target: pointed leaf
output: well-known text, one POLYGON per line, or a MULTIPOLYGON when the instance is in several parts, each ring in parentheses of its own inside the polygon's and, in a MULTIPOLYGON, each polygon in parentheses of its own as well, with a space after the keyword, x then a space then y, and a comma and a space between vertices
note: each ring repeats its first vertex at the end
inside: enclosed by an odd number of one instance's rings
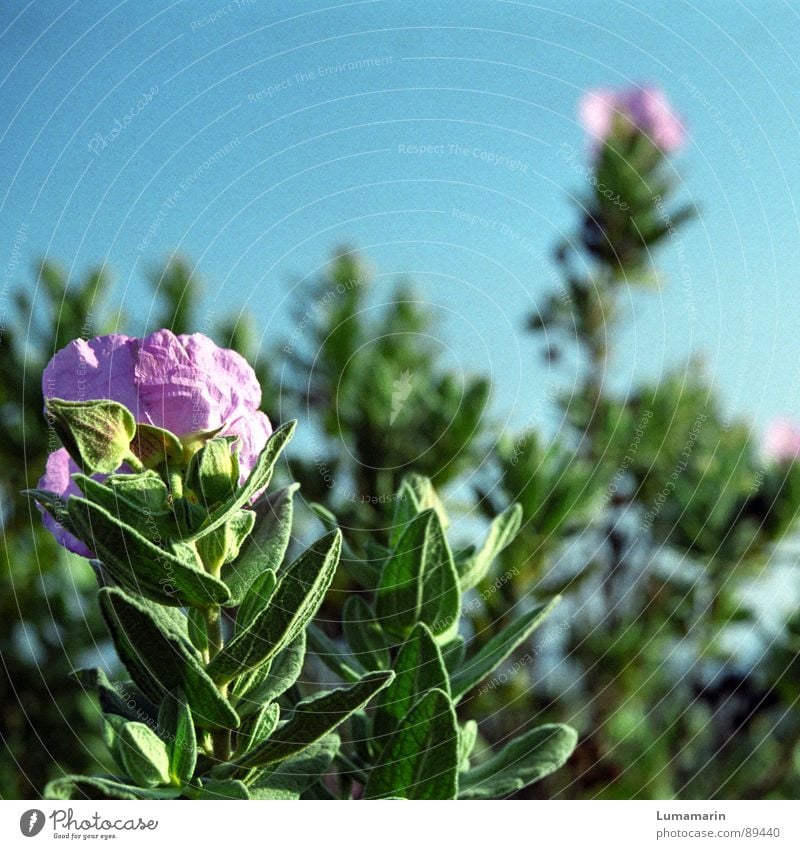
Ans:
POLYGON ((420 622, 400 649, 393 667, 396 674, 393 683, 382 691, 377 702, 374 724, 374 736, 380 745, 384 745, 388 736, 392 734, 415 703, 428 691, 437 688, 449 694, 449 682, 440 651, 429 629, 420 622))
POLYGON ((293 495, 299 485, 294 484, 275 492, 260 500, 252 507, 256 517, 253 531, 242 545, 237 559, 224 571, 223 578, 229 588, 231 596, 228 606, 236 606, 241 604, 247 591, 257 576, 267 569, 277 572, 282 563, 291 538, 293 515, 293 495))
POLYGON ((302 671, 306 649, 306 635, 301 631, 296 638, 273 659, 249 675, 243 677, 244 684, 239 688, 239 681, 234 689, 237 710, 245 718, 261 705, 276 699, 294 685, 302 671))
MULTIPOLYGON (((282 761, 273 771, 259 776, 255 783, 255 788, 288 794, 282 798, 296 798, 327 771, 339 750, 341 742, 337 734, 331 733, 309 746, 297 756, 282 761)), ((250 789, 254 798, 266 798, 255 794, 254 789, 250 789)))
POLYGON ((370 775, 364 796, 369 799, 399 797, 407 799, 455 799, 457 791, 457 774, 459 762, 459 735, 455 711, 448 695, 443 690, 430 690, 409 712, 387 743, 370 775))
POLYGON ((173 783, 180 785, 187 784, 193 777, 197 759, 197 747, 195 731, 190 709, 183 695, 179 690, 165 696, 161 704, 158 717, 159 732, 166 741, 169 758, 169 774, 173 783))
POLYGON ((228 600, 229 592, 224 584, 203 571, 198 564, 183 560, 158 547, 131 527, 123 524, 105 509, 84 499, 72 496, 68 502, 68 512, 77 534, 95 554, 115 580, 127 589, 165 605, 182 606, 205 606, 224 603, 228 600))
POLYGON ((466 660, 462 666, 451 678, 451 690, 456 703, 470 690, 479 683, 512 653, 542 622, 550 613, 561 598, 557 597, 548 603, 540 605, 513 622, 501 632, 493 637, 474 657, 466 660))
POLYGON ((233 762, 238 766, 248 768, 267 765, 279 762, 295 756, 308 747, 328 734, 353 713, 369 702, 375 694, 393 680, 394 672, 376 672, 369 674, 352 686, 338 689, 299 703, 289 720, 276 731, 269 739, 233 762))
POLYGON ((521 505, 514 504, 494 519, 490 527, 486 540, 480 549, 460 563, 459 581, 462 592, 475 587, 486 575, 496 557, 511 543, 518 533, 521 525, 523 513, 521 505))
POLYGON ((152 787, 170 784, 170 760, 165 743, 153 730, 143 723, 123 721, 117 732, 118 738, 118 749, 125 771, 139 786, 152 787))
POLYGON ((188 641, 164 629, 144 604, 116 588, 103 588, 99 593, 101 610, 120 658, 137 684, 149 698, 158 704, 169 691, 179 688, 185 693, 196 722, 204 727, 235 728, 238 724, 238 715, 210 679, 188 641))
POLYGON ((376 610, 380 623, 388 632, 406 637, 417 622, 424 622, 437 638, 445 640, 456 632, 460 611, 460 595, 453 557, 436 513, 431 508, 413 520, 401 537, 396 550, 385 565, 378 590, 376 610))
POLYGON ((45 798, 53 800, 102 800, 109 799, 124 800, 147 799, 173 799, 179 797, 181 790, 177 788, 159 788, 147 789, 125 784, 116 779, 75 775, 70 775, 51 781, 45 788, 45 798))
POLYGON ((248 628, 236 635, 213 660, 208 667, 208 673, 216 683, 223 684, 271 659, 282 648, 293 640, 306 626, 316 614, 331 583, 338 563, 341 545, 341 533, 337 530, 318 541, 296 560, 284 573, 267 607, 258 614, 248 628))
POLYGON ((534 729, 511 742, 485 763, 463 774, 460 779, 461 789, 458 798, 471 799, 495 799, 507 796, 541 779, 563 766, 573 751, 577 742, 577 733, 567 725, 546 725, 534 729))

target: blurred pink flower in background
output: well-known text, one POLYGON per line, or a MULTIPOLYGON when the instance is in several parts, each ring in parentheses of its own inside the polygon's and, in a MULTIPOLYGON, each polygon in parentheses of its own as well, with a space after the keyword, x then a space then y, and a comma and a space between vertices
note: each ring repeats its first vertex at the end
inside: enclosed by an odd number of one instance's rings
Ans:
POLYGON ((767 458, 781 462, 791 462, 800 457, 800 424, 787 418, 780 418, 771 423, 767 429, 764 440, 763 449, 767 458))
POLYGON ((625 89, 594 88, 585 93, 579 104, 579 116, 581 124, 599 146, 612 137, 620 125, 636 129, 650 139, 653 144, 666 154, 675 152, 684 146, 687 136, 684 126, 661 89, 651 86, 632 86, 625 89))

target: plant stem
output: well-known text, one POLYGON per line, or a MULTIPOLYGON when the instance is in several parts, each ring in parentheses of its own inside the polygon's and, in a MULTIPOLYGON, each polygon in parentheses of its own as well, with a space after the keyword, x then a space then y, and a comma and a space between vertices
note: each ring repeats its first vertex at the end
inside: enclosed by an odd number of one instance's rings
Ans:
MULTIPOLYGON (((208 640, 208 658, 209 662, 222 650, 224 643, 221 610, 219 606, 212 606, 206 609, 206 620, 208 640)), ((212 732, 212 744, 215 758, 222 762, 228 761, 231 756, 231 734, 229 729, 220 729, 212 732)), ((227 697, 227 684, 217 686, 223 697, 227 697)))

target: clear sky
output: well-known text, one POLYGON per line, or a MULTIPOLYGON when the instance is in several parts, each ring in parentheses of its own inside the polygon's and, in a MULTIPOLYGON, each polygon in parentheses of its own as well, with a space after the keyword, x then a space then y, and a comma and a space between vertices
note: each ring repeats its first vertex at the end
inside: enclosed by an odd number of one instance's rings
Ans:
POLYGON ((146 269, 176 248, 192 259, 207 282, 206 314, 222 315, 246 305, 256 311, 265 343, 292 331, 288 300, 298 279, 316 272, 337 242, 362 248, 386 283, 401 275, 415 278, 419 293, 444 320, 442 345, 461 368, 490 372, 495 383, 495 411, 523 425, 540 405, 549 378, 520 329, 529 308, 553 286, 548 250, 574 219, 569 196, 587 189, 580 175, 559 152, 564 144, 583 148, 574 108, 586 87, 646 81, 662 84, 690 127, 690 145, 676 160, 685 198, 702 206, 702 219, 682 229, 661 254, 664 288, 630 299, 626 336, 617 358, 619 386, 684 362, 690 349, 704 353, 728 409, 750 413, 760 425, 776 414, 800 415, 798 241, 800 80, 800 18, 791 3, 778 0, 680 2, 523 2, 430 0, 134 2, 8 2, 0 7, 0 204, 1 285, 30 278, 27 267, 33 257, 50 254, 76 273, 104 260, 116 273, 115 300, 145 328, 151 299, 143 280, 146 269))

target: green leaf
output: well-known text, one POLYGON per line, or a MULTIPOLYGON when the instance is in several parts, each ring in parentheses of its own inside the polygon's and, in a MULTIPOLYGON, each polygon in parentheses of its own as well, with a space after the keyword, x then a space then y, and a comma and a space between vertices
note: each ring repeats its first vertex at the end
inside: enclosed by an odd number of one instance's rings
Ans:
POLYGON ((311 622, 307 630, 308 642, 310 647, 319 658, 325 666, 345 681, 352 683, 359 680, 367 671, 354 659, 342 653, 334 641, 329 638, 320 627, 311 622))
POLYGON ((465 661, 463 665, 451 678, 451 690, 456 704, 470 690, 479 683, 512 653, 545 619, 560 600, 560 597, 556 597, 548 603, 540 605, 516 620, 501 632, 493 637, 475 656, 465 661))
POLYGON ((217 684, 223 684, 271 659, 282 648, 293 640, 315 615, 333 578, 338 563, 341 546, 341 532, 337 530, 321 539, 300 556, 283 574, 268 606, 258 614, 248 628, 235 636, 209 664, 208 673, 217 684))
POLYGON ((309 746, 297 756, 285 760, 278 764, 275 769, 267 773, 260 773, 251 790, 252 798, 299 798, 299 795, 326 773, 339 750, 341 742, 337 734, 331 733, 309 746), (256 791, 270 791, 277 795, 269 796, 258 795, 256 791))
POLYGON ((99 592, 101 610, 120 658, 136 683, 153 702, 160 703, 163 697, 171 691, 179 688, 185 693, 196 722, 203 727, 235 728, 239 721, 236 713, 211 680, 199 660, 196 652, 187 640, 164 627, 145 604, 116 588, 103 588, 99 592))
POLYGON ((374 723, 374 735, 380 746, 392 734, 415 703, 428 691, 437 688, 449 694, 449 682, 440 651, 433 636, 426 625, 419 623, 400 649, 393 667, 396 675, 392 684, 383 690, 377 702, 374 723))
POLYGON ((457 774, 459 762, 459 733, 454 707, 446 692, 436 689, 427 692, 409 712, 385 746, 372 771, 365 792, 365 797, 369 799, 400 797, 408 799, 455 799, 457 791, 457 774))
POLYGON ((383 631, 375 619, 375 614, 367 603, 361 596, 351 595, 344 604, 342 615, 342 622, 345 638, 356 660, 368 670, 389 668, 390 658, 383 631))
POLYGON ((486 539, 482 547, 472 555, 459 563, 460 569, 459 581, 462 592, 476 586, 487 574, 495 558, 511 543, 518 533, 522 522, 523 512, 521 505, 514 504, 494 519, 491 525, 486 539))
POLYGON ((422 510, 413 488, 408 480, 404 478, 397 493, 389 544, 391 549, 396 546, 408 525, 422 510))
POLYGON ((369 674, 352 686, 338 689, 299 703, 289 720, 274 733, 271 738, 233 762, 238 766, 246 768, 264 766, 291 758, 328 734, 353 713, 368 703, 377 692, 391 682, 394 676, 393 672, 383 671, 369 674))
POLYGON ((136 433, 136 423, 130 411, 120 403, 108 400, 70 401, 48 397, 45 401, 46 416, 53 426, 61 442, 78 465, 92 472, 103 473, 113 473, 127 460, 131 459, 130 443, 136 433))
POLYGON ((123 721, 117 732, 118 739, 117 746, 125 771, 139 786, 154 787, 170 783, 170 759, 165 743, 153 730, 143 723, 123 721))
POLYGON ((242 754, 252 749, 257 745, 265 741, 274 731, 278 723, 280 715, 280 707, 275 701, 263 705, 260 710, 244 723, 238 733, 237 737, 238 743, 237 748, 242 754))
MULTIPOLYGON (((149 508, 126 497, 125 492, 130 492, 133 487, 112 487, 77 472, 72 478, 87 500, 101 507, 122 524, 135 528, 145 537, 152 542, 157 542, 177 536, 179 530, 173 514, 163 503, 160 508, 149 508)), ((166 497, 166 488, 159 478, 158 482, 163 488, 166 497)))
POLYGON ((188 541, 195 541, 205 536, 224 524, 232 513, 242 508, 261 490, 267 487, 270 481, 279 456, 292 437, 297 423, 293 421, 281 426, 271 435, 243 486, 230 498, 210 513, 203 525, 198 531, 188 538, 188 541))
POLYGON ((224 570, 223 579, 229 588, 231 596, 227 606, 237 606, 241 604, 247 591, 257 576, 267 569, 277 572, 283 560, 291 538, 293 515, 293 495, 299 485, 293 484, 268 495, 257 502, 252 509, 256 517, 253 531, 242 545, 237 560, 224 570))
POLYGON ((376 609, 380 623, 388 632, 406 637, 418 622, 424 622, 438 638, 445 642, 456 633, 460 611, 460 593, 452 554, 437 514, 431 508, 414 519, 403 534, 395 551, 385 566, 378 590, 376 609))
POLYGON ((247 629, 252 623, 256 616, 266 608, 277 585, 277 577, 274 571, 267 569, 256 578, 251 585, 240 606, 236 616, 236 632, 239 633, 247 629))
POLYGON ((245 784, 239 780, 231 779, 218 780, 216 779, 204 779, 200 791, 193 798, 204 801, 217 800, 249 800, 251 796, 245 784))
POLYGON ((197 564, 182 560, 158 547, 132 528, 123 524, 103 508, 84 499, 73 496, 68 500, 68 513, 77 534, 94 553, 115 580, 125 588, 165 605, 180 606, 207 606, 211 604, 222 604, 229 599, 229 591, 225 585, 203 571, 197 564))
POLYGON ((194 725, 190 709, 180 690, 166 695, 162 701, 158 717, 158 730, 167 742, 167 749, 169 757, 169 773, 172 783, 180 785, 187 784, 193 777, 197 759, 197 746, 194 725))
POLYGON ((273 659, 254 672, 240 680, 244 682, 240 688, 238 680, 234 691, 236 699, 237 710, 242 717, 247 717, 262 704, 275 700, 295 683, 302 671, 306 649, 306 632, 300 632, 294 640, 273 659))
POLYGON ((494 799, 507 796, 543 778, 563 766, 573 751, 577 742, 576 730, 564 725, 546 725, 534 729, 511 742, 485 763, 463 774, 460 779, 461 789, 458 798, 469 799, 494 799))
POLYGON ((50 782, 46 785, 44 795, 47 800, 97 800, 114 799, 118 800, 155 799, 173 799, 178 797, 182 791, 178 788, 166 788, 148 789, 132 786, 111 778, 68 775, 50 782))

